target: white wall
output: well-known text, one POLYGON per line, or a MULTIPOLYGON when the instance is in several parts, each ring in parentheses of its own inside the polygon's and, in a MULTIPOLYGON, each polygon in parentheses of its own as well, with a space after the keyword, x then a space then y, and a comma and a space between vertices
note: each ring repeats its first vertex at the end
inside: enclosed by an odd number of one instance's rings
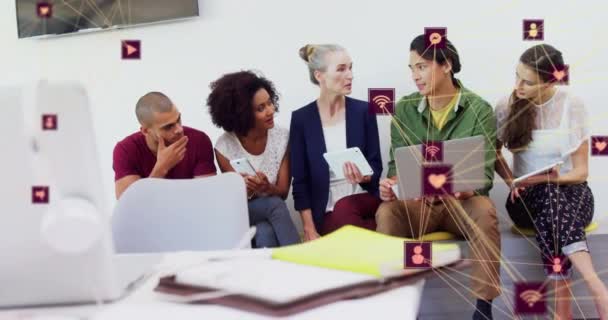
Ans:
MULTIPOLYGON (((460 51, 463 68, 460 77, 465 84, 492 103, 509 91, 514 79, 514 67, 520 54, 533 43, 521 41, 522 18, 545 18, 545 40, 562 50, 571 67, 571 88, 584 98, 593 116, 593 130, 595 134, 608 134, 605 125, 606 77, 608 50, 605 33, 606 6, 597 1, 514 1, 498 5, 493 1, 467 1, 440 0, 429 2, 378 0, 372 1, 328 0, 200 0, 201 17, 190 21, 48 39, 17 39, 14 1, 1 0, 0 19, 0 84, 26 83, 41 78, 80 81, 88 89, 94 110, 96 133, 108 200, 113 198, 112 150, 116 142, 138 128, 134 112, 134 104, 141 95, 152 90, 159 90, 168 94, 181 109, 185 124, 206 131, 214 141, 222 131, 213 126, 205 106, 209 83, 224 73, 241 69, 259 69, 275 83, 282 96, 278 123, 288 127, 291 111, 314 99, 317 90, 308 81, 307 70, 296 53, 303 44, 335 42, 348 48, 355 62, 354 98, 366 99, 368 87, 396 87, 398 97, 415 90, 410 78, 407 64, 409 42, 427 26, 448 26, 448 36, 460 51), (120 61, 120 43, 121 39, 142 39, 144 58, 140 61, 120 61)), ((607 185, 601 159, 592 159, 590 181, 596 195, 596 217, 608 211, 608 202, 599 197, 607 185)), ((502 213, 504 195, 494 196, 502 213)))

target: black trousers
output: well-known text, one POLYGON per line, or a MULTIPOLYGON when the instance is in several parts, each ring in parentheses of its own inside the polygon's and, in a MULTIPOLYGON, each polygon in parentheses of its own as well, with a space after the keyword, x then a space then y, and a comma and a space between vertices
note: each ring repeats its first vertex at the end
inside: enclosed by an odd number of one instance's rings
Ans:
POLYGON ((588 251, 586 243, 585 227, 592 222, 594 207, 594 198, 589 185, 585 182, 581 184, 571 185, 541 184, 527 187, 513 203, 507 198, 506 208, 510 217, 517 227, 535 229, 536 239, 540 249, 542 259, 546 267, 548 274, 552 274, 553 266, 558 260, 561 264, 561 275, 569 275, 571 266, 565 257, 577 251, 588 251))

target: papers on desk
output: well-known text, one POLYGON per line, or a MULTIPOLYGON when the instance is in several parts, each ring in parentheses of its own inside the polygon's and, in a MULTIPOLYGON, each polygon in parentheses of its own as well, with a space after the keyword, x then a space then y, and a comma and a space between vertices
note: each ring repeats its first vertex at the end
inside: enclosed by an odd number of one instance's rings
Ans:
MULTIPOLYGON (((156 291, 185 299, 189 302, 209 302, 264 314, 285 316, 340 300, 364 297, 405 285, 433 273, 432 269, 403 269, 404 238, 393 237, 352 226, 346 226, 331 234, 314 241, 292 246, 274 249, 271 259, 246 257, 207 262, 179 272, 172 276, 162 278, 156 291), (196 297, 189 301, 187 297, 196 297)), ((456 244, 433 244, 433 268, 456 264, 460 259, 460 250, 456 244)))
POLYGON ((265 259, 251 259, 246 258, 230 261, 221 261, 201 266, 176 274, 175 283, 215 289, 251 296, 275 304, 283 304, 323 291, 360 283, 366 281, 374 280, 374 276, 336 270, 326 269, 277 260, 265 259))

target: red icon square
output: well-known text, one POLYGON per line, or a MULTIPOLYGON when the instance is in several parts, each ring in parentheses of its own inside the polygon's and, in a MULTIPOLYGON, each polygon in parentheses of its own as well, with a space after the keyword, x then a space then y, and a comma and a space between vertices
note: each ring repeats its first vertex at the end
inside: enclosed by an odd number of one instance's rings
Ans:
POLYGON ((42 18, 47 19, 52 17, 53 7, 52 3, 51 3, 47 1, 41 1, 36 4, 36 13, 39 18, 42 18))
POLYGON ((404 269, 426 269, 432 267, 432 243, 425 241, 404 241, 404 269))
POLYGON ((557 65, 556 64, 555 69, 551 75, 551 82, 554 82, 561 85, 568 85, 569 83, 569 65, 557 65))
POLYGON ((594 156, 604 156, 608 155, 608 136, 592 136, 591 139, 591 154, 594 156))
POLYGON ((134 60, 141 59, 141 41, 139 40, 123 40, 121 43, 121 47, 122 59, 127 60, 134 60))
POLYGON ((453 194, 452 182, 453 178, 452 167, 451 165, 437 164, 425 164, 422 168, 422 188, 424 197, 439 196, 444 196, 453 194))
POLYGON ((57 119, 57 115, 53 114, 46 114, 42 116, 42 130, 57 130, 58 126, 57 119))
POLYGON ((422 144, 422 153, 426 162, 443 162, 443 141, 428 141, 422 144))
POLYGON ((544 19, 523 19, 523 40, 534 41, 544 41, 544 19))
POLYGON ((562 255, 553 257, 549 260, 545 258, 545 269, 548 275, 558 276, 562 276, 566 277, 568 275, 568 271, 571 267, 571 263, 569 259, 564 255, 562 255))
POLYGON ((368 91, 368 108, 370 114, 379 115, 389 115, 394 114, 394 110, 395 88, 369 88, 368 91))
POLYGON ((547 310, 546 301, 546 288, 543 283, 539 282, 540 283, 515 283, 515 314, 520 315, 545 314, 547 310))
POLYGON ((49 187, 47 186, 33 186, 32 189, 32 203, 35 204, 48 204, 50 200, 50 196, 49 187))
POLYGON ((446 49, 447 32, 447 28, 443 27, 427 27, 424 31, 425 46, 427 48, 446 49))

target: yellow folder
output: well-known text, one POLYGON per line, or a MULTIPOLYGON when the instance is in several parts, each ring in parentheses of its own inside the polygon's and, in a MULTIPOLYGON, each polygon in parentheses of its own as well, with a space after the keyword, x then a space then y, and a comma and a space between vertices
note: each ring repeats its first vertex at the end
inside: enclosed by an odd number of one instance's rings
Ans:
MULTIPOLYGON (((412 239, 403 238, 386 235, 351 225, 347 225, 319 239, 301 244, 283 247, 274 249, 272 253, 273 259, 308 265, 372 275, 378 277, 394 276, 404 272, 404 242, 412 239)), ((458 245, 450 243, 432 243, 432 267, 439 267, 459 260, 461 256, 458 245)))

